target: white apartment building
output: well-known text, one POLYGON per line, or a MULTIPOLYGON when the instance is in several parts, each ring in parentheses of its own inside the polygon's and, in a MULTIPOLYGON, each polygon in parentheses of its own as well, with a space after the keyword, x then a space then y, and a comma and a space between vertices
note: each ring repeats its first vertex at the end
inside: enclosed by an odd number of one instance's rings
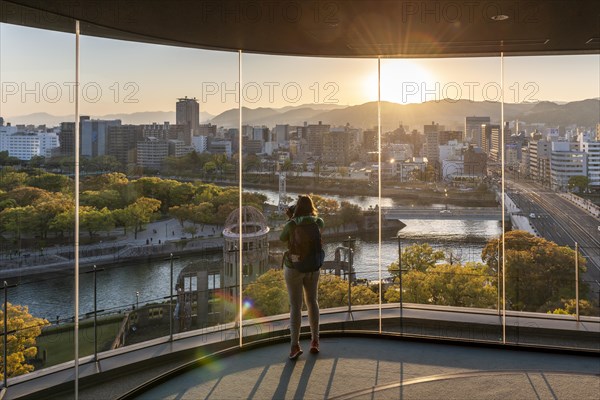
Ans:
POLYGON ((156 170, 160 169, 163 161, 167 158, 169 150, 169 145, 167 141, 161 140, 153 137, 149 137, 137 143, 137 165, 144 168, 148 168, 156 170))
POLYGON ((13 126, 8 126, 0 125, 0 151, 8 151, 8 144, 10 140, 10 136, 16 133, 17 132, 17 128, 13 126))
POLYGON ((586 163, 586 154, 579 150, 579 144, 572 142, 556 142, 551 143, 550 167, 551 181, 551 188, 555 190, 566 191, 568 187, 568 182, 571 177, 576 176, 587 176, 586 163))
POLYGON ((17 158, 21 160, 27 161, 36 156, 50 157, 52 149, 59 147, 59 140, 57 132, 17 132, 15 127, 7 126, 9 127, 2 126, 0 129, 0 151, 7 151, 9 156, 17 158))
POLYGON ((192 136, 192 146, 197 153, 203 153, 207 151, 208 144, 208 140, 207 136, 192 136))
POLYGON ((594 189, 600 189, 600 141, 590 141, 588 142, 580 142, 581 150, 586 154, 587 168, 587 176, 589 180, 589 186, 594 189))
POLYGON ((447 143, 449 144, 439 146, 439 160, 441 164, 442 171, 441 174, 443 179, 450 179, 454 176, 464 174, 464 159, 463 155, 468 147, 467 143, 458 142, 457 140, 452 140, 447 143))

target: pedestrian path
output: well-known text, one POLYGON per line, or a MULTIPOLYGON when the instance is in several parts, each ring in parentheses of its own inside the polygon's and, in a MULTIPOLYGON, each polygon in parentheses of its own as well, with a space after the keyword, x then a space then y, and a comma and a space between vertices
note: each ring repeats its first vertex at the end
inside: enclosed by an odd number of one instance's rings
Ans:
MULTIPOLYGON (((199 226, 193 236, 187 228, 192 224, 186 224, 184 228, 175 218, 148 223, 136 236, 132 230, 128 230, 126 235, 122 228, 116 229, 109 233, 106 237, 115 239, 107 240, 99 239, 97 243, 79 246, 79 262, 81 266, 88 265, 113 263, 134 257, 169 255, 169 253, 183 250, 190 251, 200 251, 210 248, 222 247, 222 240, 221 236, 222 226, 216 225, 199 226), (182 241, 186 242, 184 246, 176 246, 182 241)), ((74 266, 74 246, 72 245, 54 246, 39 250, 25 249, 16 254, 3 254, 0 258, 0 278, 5 278, 56 271, 74 266)))

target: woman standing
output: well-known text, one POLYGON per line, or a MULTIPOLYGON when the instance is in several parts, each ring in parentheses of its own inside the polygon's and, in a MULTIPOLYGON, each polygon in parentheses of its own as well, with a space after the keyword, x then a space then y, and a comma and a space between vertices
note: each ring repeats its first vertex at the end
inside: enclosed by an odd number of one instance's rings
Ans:
MULTIPOLYGON (((318 293, 319 265, 315 265, 315 270, 311 272, 302 272, 295 268, 289 250, 284 258, 284 275, 288 291, 290 307, 290 320, 291 350, 288 358, 295 360, 303 353, 299 341, 301 322, 302 299, 304 294, 304 300, 307 306, 312 339, 309 351, 314 354, 319 353, 319 309, 317 297, 318 293)), ((310 196, 306 195, 300 195, 296 205, 290 208, 286 213, 289 218, 280 236, 280 240, 288 243, 289 249, 294 231, 298 225, 311 224, 316 224, 321 231, 324 226, 324 221, 320 218, 310 196)))

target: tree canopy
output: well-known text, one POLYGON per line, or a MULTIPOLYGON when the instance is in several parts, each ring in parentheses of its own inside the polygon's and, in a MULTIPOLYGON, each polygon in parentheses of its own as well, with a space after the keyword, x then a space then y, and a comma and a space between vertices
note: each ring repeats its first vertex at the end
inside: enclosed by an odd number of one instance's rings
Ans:
POLYGON ((266 316, 282 314, 289 312, 289 306, 287 289, 284 281, 283 270, 272 269, 259 276, 255 282, 249 284, 244 291, 244 297, 250 300, 256 310, 262 315, 266 316))
MULTIPOLYGON (((463 307, 494 308, 497 302, 497 291, 493 281, 493 277, 488 276, 486 266, 478 263, 467 263, 466 265, 452 264, 439 264, 429 267, 424 271, 413 269, 403 274, 403 301, 412 303, 429 304, 463 307)), ((399 302, 399 284, 395 284, 386 291, 384 298, 389 302, 399 302)))
MULTIPOLYGON (((34 317, 29 313, 27 306, 15 305, 7 303, 7 329, 8 333, 7 340, 7 371, 4 370, 4 362, 3 358, 4 348, 4 343, 0 340, 0 379, 4 379, 4 373, 8 377, 12 377, 30 372, 34 370, 34 366, 27 362, 37 355, 36 339, 41 333, 41 327, 49 323, 47 320, 34 317)), ((0 330, 4 331, 4 310, 0 309, 0 330)))
MULTIPOLYGON (((560 246, 553 242, 535 236, 525 231, 516 230, 505 233, 505 256, 507 301, 511 309, 546 312, 551 304, 555 304, 563 299, 571 299, 575 297, 575 251, 565 246, 560 246)), ((482 251, 482 259, 493 272, 502 271, 502 259, 498 260, 498 243, 497 239, 491 239, 482 251)), ((579 255, 579 264, 580 274, 586 271, 586 259, 579 255)), ((585 297, 588 289, 587 285, 580 282, 579 287, 581 296, 585 297)))

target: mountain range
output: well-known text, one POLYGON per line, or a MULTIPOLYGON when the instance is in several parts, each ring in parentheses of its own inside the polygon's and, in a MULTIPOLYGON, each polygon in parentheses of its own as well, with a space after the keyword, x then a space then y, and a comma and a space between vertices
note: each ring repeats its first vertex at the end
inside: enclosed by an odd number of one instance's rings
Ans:
MULTIPOLYGON (((490 116, 492 123, 499 123, 501 117, 500 103, 496 102, 461 100, 444 100, 413 104, 381 103, 381 118, 382 130, 386 131, 396 129, 400 124, 421 130, 424 124, 438 123, 448 129, 463 129, 465 116, 490 116)), ((263 125, 270 127, 280 124, 303 125, 305 121, 310 124, 323 123, 338 126, 349 124, 354 127, 369 128, 377 126, 377 102, 370 102, 359 105, 345 106, 333 104, 310 104, 277 108, 258 108, 252 109, 243 107, 242 112, 243 123, 250 125, 263 125)), ((566 126, 574 124, 578 126, 593 127, 600 122, 600 98, 563 103, 544 101, 532 103, 504 103, 504 117, 506 121, 518 120, 527 123, 544 123, 551 126, 566 126)), ((92 117, 100 119, 121 119, 124 124, 148 124, 154 122, 175 121, 175 112, 140 112, 129 114, 114 114, 92 117)), ((14 125, 20 123, 54 126, 63 121, 73 120, 73 116, 55 116, 44 113, 36 113, 9 119, 14 125)), ((201 112, 201 121, 224 127, 238 127, 238 108, 228 110, 216 116, 201 112)))

